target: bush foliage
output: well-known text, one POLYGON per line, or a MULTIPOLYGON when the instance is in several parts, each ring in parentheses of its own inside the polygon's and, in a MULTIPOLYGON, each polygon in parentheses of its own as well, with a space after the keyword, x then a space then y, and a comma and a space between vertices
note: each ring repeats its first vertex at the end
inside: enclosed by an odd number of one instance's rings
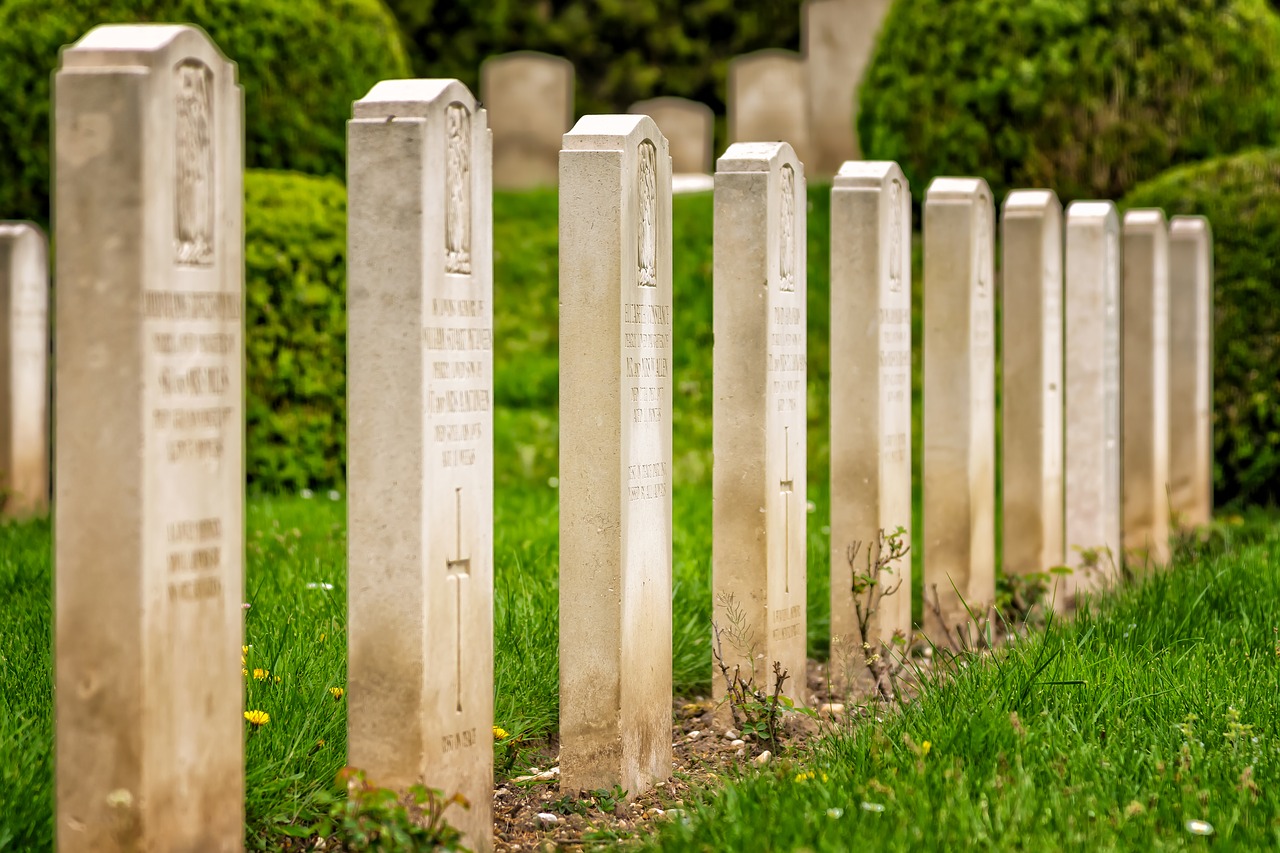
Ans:
POLYGON ((1215 275, 1214 405, 1215 487, 1217 501, 1277 502, 1280 496, 1280 259, 1280 150, 1248 152, 1178 168, 1136 187, 1124 200, 1125 207, 1162 207, 1168 215, 1200 214, 1209 218, 1213 230, 1215 275))
POLYGON ((409 76, 409 67, 394 19, 379 0, 57 0, 0 0, 0 177, 0 218, 49 219, 51 76, 57 65, 60 47, 75 41, 98 23, 187 22, 202 26, 227 57, 239 64, 238 78, 246 94, 246 165, 342 176, 345 172, 345 122, 350 116, 351 104, 380 79, 409 76))
POLYGON ((875 55, 862 84, 858 134, 869 159, 898 160, 913 185, 923 189, 933 177, 946 174, 984 176, 998 197, 1011 187, 1054 187, 1064 202, 1078 198, 1117 198, 1134 185, 1174 165, 1275 142, 1280 114, 1280 20, 1264 0, 906 0, 895 4, 885 22, 875 55))

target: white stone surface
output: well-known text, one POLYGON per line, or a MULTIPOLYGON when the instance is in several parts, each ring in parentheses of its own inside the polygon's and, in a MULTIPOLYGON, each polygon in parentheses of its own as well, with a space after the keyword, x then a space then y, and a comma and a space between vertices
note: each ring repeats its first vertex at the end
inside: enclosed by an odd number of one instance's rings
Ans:
POLYGON ((519 51, 486 58, 480 68, 481 99, 489 115, 493 141, 493 185, 500 189, 522 189, 556 185, 558 173, 558 154, 562 136, 574 122, 574 67, 568 59, 534 51, 519 51))
POLYGON ((634 103, 627 111, 632 114, 650 116, 668 140, 671 151, 673 173, 677 176, 698 175, 707 175, 711 172, 714 125, 715 116, 710 107, 700 102, 678 97, 659 97, 634 103))
POLYGON ((810 144, 807 70, 803 57, 793 51, 766 49, 736 57, 729 63, 727 109, 728 137, 730 142, 761 142, 784 141, 790 144, 801 162, 807 161, 810 144))
POLYGON ((49 274, 46 238, 36 225, 25 222, 0 222, 0 513, 19 518, 48 511, 50 469, 49 440, 49 274))
POLYGON ((1170 347, 1169 380, 1169 465, 1171 511, 1184 529, 1205 525, 1211 520, 1213 501, 1213 429, 1212 425, 1213 351, 1213 256, 1212 233, 1208 220, 1198 216, 1173 216, 1169 223, 1170 347))

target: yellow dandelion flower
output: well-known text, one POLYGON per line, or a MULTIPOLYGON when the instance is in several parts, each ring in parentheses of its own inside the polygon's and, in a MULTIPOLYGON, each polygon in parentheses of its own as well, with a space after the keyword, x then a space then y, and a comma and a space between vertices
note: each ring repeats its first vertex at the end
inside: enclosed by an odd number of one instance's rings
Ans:
POLYGON ((811 772, 801 772, 795 776, 795 781, 799 782, 803 782, 814 778, 814 774, 811 772))
POLYGON ((253 676, 255 680, 262 681, 267 680, 270 676, 269 670, 258 668, 253 669, 253 676))
POLYGON ((247 678, 250 674, 247 669, 242 669, 242 675, 247 678))
POLYGON ((495 740, 502 740, 506 739, 511 735, 504 729, 497 726, 492 726, 493 735, 495 740))
POLYGON ((242 656, 247 655, 251 647, 248 645, 242 645, 242 656))
POLYGON ((340 701, 344 695, 344 689, 340 687, 330 687, 329 692, 336 701, 340 701))
POLYGON ((260 710, 251 710, 244 713, 244 718, 255 727, 260 727, 265 725, 270 722, 270 717, 268 713, 260 710))
POLYGON ((927 756, 930 751, 931 747, 931 742, 926 740, 922 745, 922 755, 927 756))
POLYGON ((321 747, 325 746, 325 740, 323 739, 318 739, 316 743, 316 747, 321 747))
POLYGON ((282 682, 282 678, 280 676, 276 676, 274 679, 274 683, 279 684, 282 682))

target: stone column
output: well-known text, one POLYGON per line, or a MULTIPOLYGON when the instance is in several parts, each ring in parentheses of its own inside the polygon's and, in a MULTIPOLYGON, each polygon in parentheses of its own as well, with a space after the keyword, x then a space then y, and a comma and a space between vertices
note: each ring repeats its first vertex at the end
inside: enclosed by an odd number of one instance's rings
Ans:
MULTIPOLYGON (((1005 197, 1002 224, 1002 263, 1003 385, 1002 410, 1003 494, 1003 565, 1006 575, 1046 572, 1063 564, 1063 317, 1062 208, 1055 194, 1048 190, 1018 190, 1005 197)), ((1047 593, 1059 609, 1066 604, 1067 590, 1057 583, 1058 574, 1047 593)))
POLYGON ((1067 208, 1065 295, 1065 456, 1064 467, 1066 559, 1074 573, 1066 578, 1069 597, 1104 587, 1115 577, 1121 556, 1120 435, 1120 227, 1114 203, 1107 201, 1074 202, 1067 208))
POLYGON ((573 791, 621 786, 632 798, 670 775, 672 675, 671 619, 672 289, 671 161, 666 140, 648 116, 585 116, 564 139, 560 168, 560 693, 562 790, 573 791))
POLYGON ((715 113, 705 104, 680 97, 660 97, 635 103, 627 111, 632 114, 650 116, 668 140, 671 148, 673 174, 706 175, 711 172, 715 113))
POLYGON ((994 600, 994 273, 993 269, 994 211, 990 190, 982 179, 936 178, 927 190, 924 211, 924 303, 923 326, 924 389, 923 521, 925 626, 932 638, 983 617, 994 600))
MULTIPOLYGON (((804 168, 788 143, 733 143, 718 161, 715 175, 713 409, 713 619, 723 663, 771 692, 776 686, 772 666, 777 661, 791 678, 783 683, 784 695, 801 702, 807 693, 806 666, 806 197, 804 168)), ((716 699, 724 698, 727 684, 713 662, 712 680, 716 699)))
POLYGON ((859 604, 867 622, 867 640, 874 655, 897 634, 911 638, 911 556, 894 560, 873 584, 853 592, 855 571, 866 579, 881 554, 880 532, 890 535, 902 527, 901 544, 910 546, 912 506, 911 264, 912 204, 909 185, 896 162, 846 162, 836 177, 831 196, 830 447, 831 542, 831 673, 836 682, 848 684, 863 662, 859 604))
POLYGON ((730 143, 760 140, 781 140, 791 144, 801 162, 806 162, 810 143, 807 70, 804 59, 795 52, 776 49, 765 49, 737 57, 729 62, 727 109, 728 134, 730 143))
POLYGON ((1127 211, 1123 221, 1122 374, 1122 534, 1126 560, 1141 564, 1165 564, 1169 556, 1169 313, 1167 228, 1164 213, 1156 208, 1127 211))
POLYGON ((100 26, 63 51, 54 86, 56 298, 55 672, 57 840, 59 850, 238 851, 243 844, 243 684, 239 657, 242 640, 244 446, 242 96, 234 67, 202 31, 186 25, 100 26))
POLYGON ((403 789, 418 783, 469 799, 470 810, 449 809, 445 818, 466 832, 468 846, 487 851, 492 845, 493 584, 492 273, 491 151, 486 112, 457 80, 394 80, 377 83, 356 105, 348 130, 348 218, 349 574, 349 760, 378 784, 403 789))
POLYGON ((1212 518, 1213 484, 1212 384, 1213 380, 1213 283, 1212 234, 1208 220, 1199 216, 1173 216, 1169 224, 1169 292, 1170 332, 1169 393, 1169 466, 1171 510, 1185 530, 1207 524, 1212 518))
POLYGON ((49 333, 48 322, 49 277, 46 238, 36 225, 24 222, 0 222, 0 513, 17 518, 48 512, 50 468, 49 447, 49 333))
POLYGON ((481 99, 492 118, 493 152, 493 183, 500 189, 525 189, 542 186, 555 186, 558 173, 557 161, 561 138, 574 122, 574 67, 568 59, 532 51, 519 51, 487 58, 480 66, 481 99))

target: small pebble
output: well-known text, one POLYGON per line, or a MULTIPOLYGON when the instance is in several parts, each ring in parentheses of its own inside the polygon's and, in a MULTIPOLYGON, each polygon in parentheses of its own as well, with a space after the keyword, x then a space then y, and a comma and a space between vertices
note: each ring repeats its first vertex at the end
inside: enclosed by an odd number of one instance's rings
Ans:
POLYGON ((689 740, 697 740, 701 735, 701 733, 698 729, 693 731, 689 732, 687 736, 689 740))
POLYGON ((739 739, 739 735, 734 729, 730 728, 725 731, 724 736, 727 739, 731 740, 735 740, 739 739))
POLYGON ((745 748, 740 748, 736 751, 735 755, 740 758, 745 757, 746 753, 745 748))
POLYGON ((844 713, 844 705, 841 703, 823 703, 818 709, 820 714, 838 715, 844 713))
POLYGON ((560 819, 556 814, 544 812, 542 813, 538 813, 537 817, 543 824, 554 825, 560 823, 560 819))
POLYGON ((741 747, 745 746, 745 741, 741 739, 736 739, 731 742, 730 747, 741 747))
POLYGON ((767 765, 770 761, 772 757, 771 752, 766 749, 752 760, 759 765, 767 765))

